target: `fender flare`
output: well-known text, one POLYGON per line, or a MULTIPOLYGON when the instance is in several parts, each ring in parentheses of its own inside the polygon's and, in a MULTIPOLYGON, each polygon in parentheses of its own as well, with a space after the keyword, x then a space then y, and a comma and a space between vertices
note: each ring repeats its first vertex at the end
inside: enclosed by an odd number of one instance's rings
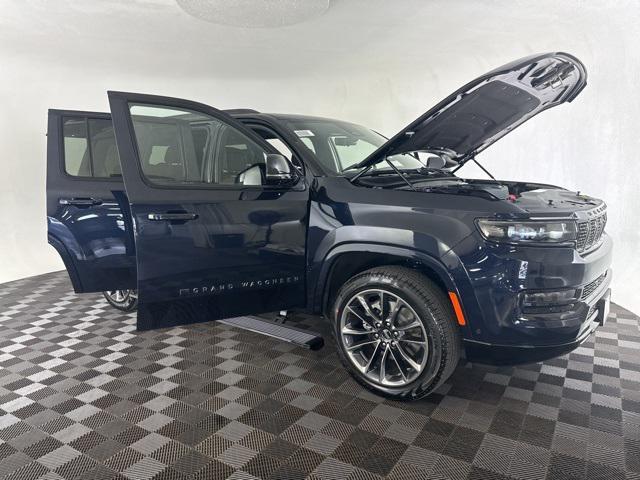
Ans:
POLYGON ((59 254, 65 266, 75 292, 79 292, 83 291, 82 284, 76 268, 75 262, 62 241, 51 234, 47 235, 48 242, 59 254))
MULTIPOLYGON (((417 262, 426 266, 432 270, 446 287, 448 291, 453 291, 459 296, 459 292, 453 277, 445 264, 440 260, 426 252, 405 247, 400 247, 372 242, 347 242, 332 247, 321 261, 321 266, 312 296, 312 311, 323 313, 327 305, 329 292, 328 282, 331 277, 336 259, 341 255, 354 252, 360 252, 377 253, 394 256, 417 262)), ((450 267, 455 268, 457 264, 450 267)))

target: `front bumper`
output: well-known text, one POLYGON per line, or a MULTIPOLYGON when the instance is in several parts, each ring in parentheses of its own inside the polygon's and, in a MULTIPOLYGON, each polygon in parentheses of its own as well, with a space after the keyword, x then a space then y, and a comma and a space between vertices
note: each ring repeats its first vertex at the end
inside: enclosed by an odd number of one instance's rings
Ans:
POLYGON ((500 365, 512 365, 542 361, 569 353, 585 342, 598 327, 605 324, 609 313, 610 297, 610 289, 607 289, 594 305, 587 322, 584 322, 587 326, 577 339, 562 344, 544 345, 507 345, 486 343, 469 339, 464 339, 466 358, 471 361, 500 365))
POLYGON ((610 268, 612 253, 612 240, 605 234, 601 247, 583 257, 573 248, 543 247, 521 247, 489 244, 476 237, 459 245, 453 252, 461 262, 456 281, 468 324, 464 337, 467 356, 470 360, 494 363, 511 364, 543 360, 563 354, 574 349, 588 338, 598 325, 606 319, 612 272, 610 268), (563 289, 578 289, 579 297, 569 308, 532 311, 523 308, 522 299, 525 292, 557 291, 563 289))

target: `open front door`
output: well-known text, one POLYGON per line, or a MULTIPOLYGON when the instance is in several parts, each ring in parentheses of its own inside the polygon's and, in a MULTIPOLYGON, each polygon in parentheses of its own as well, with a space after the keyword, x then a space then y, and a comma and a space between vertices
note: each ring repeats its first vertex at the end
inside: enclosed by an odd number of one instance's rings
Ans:
POLYGON ((164 97, 116 92, 109 92, 109 99, 125 185, 134 224, 139 302, 138 329, 149 329, 303 306, 305 299, 305 247, 309 195, 303 178, 286 185, 269 185, 265 173, 265 155, 278 152, 257 135, 221 111, 199 103, 164 97))

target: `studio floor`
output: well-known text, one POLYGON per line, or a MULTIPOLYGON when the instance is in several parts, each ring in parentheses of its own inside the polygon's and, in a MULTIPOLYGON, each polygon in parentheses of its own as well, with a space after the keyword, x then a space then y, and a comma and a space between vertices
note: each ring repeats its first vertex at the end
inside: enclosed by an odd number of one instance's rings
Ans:
MULTIPOLYGON (((369 394, 352 380, 340 364, 330 339, 322 350, 315 352, 214 322, 140 333, 135 331, 135 315, 125 315, 109 306, 99 294, 74 295, 65 273, 54 273, 0 285, 0 478, 5 479, 279 479, 420 479, 431 478, 472 479, 640 479, 640 331, 638 317, 614 305, 607 325, 574 353, 550 361, 518 367, 500 368, 461 363, 454 375, 436 394, 416 403, 397 403, 369 394)), ((322 319, 301 316, 296 321, 322 331, 322 319)))

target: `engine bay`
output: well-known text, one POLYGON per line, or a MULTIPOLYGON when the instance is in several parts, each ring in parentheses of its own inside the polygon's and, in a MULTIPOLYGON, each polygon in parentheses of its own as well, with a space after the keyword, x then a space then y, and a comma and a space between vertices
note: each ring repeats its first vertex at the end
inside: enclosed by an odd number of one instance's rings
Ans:
POLYGON ((601 200, 556 186, 547 184, 479 179, 470 179, 460 178, 443 170, 438 172, 431 172, 427 175, 423 174, 404 173, 404 180, 400 175, 391 174, 366 176, 358 180, 358 184, 372 188, 412 191, 443 194, 476 196, 490 200, 511 202, 532 213, 547 210, 560 209, 566 211, 589 209, 601 204, 601 200))

